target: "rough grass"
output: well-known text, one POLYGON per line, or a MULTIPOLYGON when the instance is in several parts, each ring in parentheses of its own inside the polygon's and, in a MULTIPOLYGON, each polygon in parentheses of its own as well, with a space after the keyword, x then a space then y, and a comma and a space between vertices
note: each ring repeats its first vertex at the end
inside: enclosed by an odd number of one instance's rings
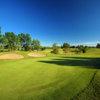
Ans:
POLYGON ((89 85, 82 91, 78 94, 76 94, 78 95, 71 100, 100 100, 100 71, 98 71, 95 73, 94 74, 91 80, 89 85))
MULTIPOLYGON (((72 99, 79 100, 99 100, 100 98, 99 93, 100 95, 100 70, 99 72, 100 65, 99 60, 100 62, 100 50, 98 49, 91 49, 85 54, 77 54, 74 49, 71 49, 72 52, 70 52, 66 55, 63 55, 62 51, 61 53, 57 55, 53 54, 50 53, 50 50, 40 51, 37 53, 43 53, 48 55, 47 57, 39 58, 29 57, 27 54, 30 52, 9 52, 11 53, 16 53, 24 55, 25 57, 24 59, 16 60, 0 60, 0 100, 68 100, 72 99), (95 77, 93 79, 94 73, 96 73, 95 77)), ((7 54, 8 52, 4 52, 6 53, 0 53, 0 55, 3 54, 7 54)))

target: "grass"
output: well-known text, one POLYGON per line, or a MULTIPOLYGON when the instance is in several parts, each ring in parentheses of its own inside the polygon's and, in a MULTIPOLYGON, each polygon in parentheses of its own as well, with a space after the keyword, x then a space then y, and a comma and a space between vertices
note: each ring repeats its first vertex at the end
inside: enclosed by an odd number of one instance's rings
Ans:
MULTIPOLYGON (((25 57, 24 59, 14 60, 0 60, 0 100, 100 100, 100 95, 99 97, 100 91, 100 84, 99 86, 100 80, 100 70, 99 72, 100 66, 100 49, 89 49, 87 53, 85 54, 80 54, 82 53, 77 54, 74 49, 71 49, 70 52, 66 55, 62 54, 62 52, 60 49, 60 54, 56 55, 49 52, 52 50, 39 51, 39 53, 43 53, 47 54, 47 57, 39 58, 29 57, 27 54, 30 52, 9 52, 12 53, 16 53, 24 55, 25 57)), ((7 52, 2 52, 0 55, 9 53, 7 52)))
POLYGON ((89 85, 75 97, 73 100, 100 100, 100 71, 99 71, 95 73, 94 74, 91 80, 89 85))

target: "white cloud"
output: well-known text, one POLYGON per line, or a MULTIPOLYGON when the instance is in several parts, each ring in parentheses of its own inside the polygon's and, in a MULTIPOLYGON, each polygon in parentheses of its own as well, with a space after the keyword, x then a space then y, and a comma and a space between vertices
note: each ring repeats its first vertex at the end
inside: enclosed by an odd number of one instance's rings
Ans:
POLYGON ((92 46, 96 46, 98 42, 99 44, 100 42, 100 41, 93 41, 95 42, 92 41, 90 42, 77 43, 71 44, 74 45, 85 45, 92 46))

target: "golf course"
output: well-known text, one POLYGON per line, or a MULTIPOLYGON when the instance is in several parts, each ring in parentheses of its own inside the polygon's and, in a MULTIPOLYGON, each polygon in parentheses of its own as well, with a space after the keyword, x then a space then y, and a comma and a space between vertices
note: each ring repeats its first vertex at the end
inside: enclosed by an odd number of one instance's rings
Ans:
POLYGON ((58 54, 52 54, 50 49, 47 49, 43 51, 29 51, 25 52, 25 51, 0 52, 0 56, 10 54, 18 54, 23 56, 22 58, 18 59, 10 59, 6 58, 4 59, 0 59, 0 100, 100 100, 100 49, 93 48, 89 48, 86 53, 78 53, 74 52, 74 49, 71 49, 67 54, 63 54, 62 51, 58 54), (32 53, 44 54, 47 56, 39 57, 32 57, 27 54, 32 53))
POLYGON ((0 100, 100 100, 100 0, 0 0, 0 100))

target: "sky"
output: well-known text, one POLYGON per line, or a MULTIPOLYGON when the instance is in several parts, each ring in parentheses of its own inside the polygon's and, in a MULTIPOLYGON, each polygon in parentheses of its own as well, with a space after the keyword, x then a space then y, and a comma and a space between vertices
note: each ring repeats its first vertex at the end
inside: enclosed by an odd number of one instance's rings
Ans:
POLYGON ((31 35, 32 39, 39 39, 41 43, 42 46, 52 46, 53 43, 58 43, 56 44, 61 45, 65 42, 66 42, 72 45, 82 45, 80 44, 94 46, 99 42, 100 42, 100 0, 0 0, 0 25, 2 28, 2 34, 4 34, 6 32, 14 32, 15 34, 24 33, 28 33, 31 35))

